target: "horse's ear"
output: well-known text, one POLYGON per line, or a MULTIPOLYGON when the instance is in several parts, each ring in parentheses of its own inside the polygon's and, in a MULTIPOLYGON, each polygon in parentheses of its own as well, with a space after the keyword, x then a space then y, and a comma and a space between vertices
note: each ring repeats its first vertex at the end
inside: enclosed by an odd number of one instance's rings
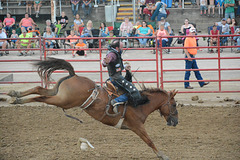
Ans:
POLYGON ((142 90, 146 90, 147 89, 144 83, 142 83, 142 90))
POLYGON ((178 90, 173 89, 175 90, 170 91, 170 98, 173 98, 178 92, 178 90))

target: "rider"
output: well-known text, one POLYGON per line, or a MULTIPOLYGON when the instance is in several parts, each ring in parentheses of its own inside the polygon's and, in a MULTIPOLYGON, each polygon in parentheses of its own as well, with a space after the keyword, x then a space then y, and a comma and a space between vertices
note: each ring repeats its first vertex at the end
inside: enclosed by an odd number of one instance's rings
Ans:
POLYGON ((118 107, 121 103, 122 104, 130 99, 134 106, 137 106, 139 101, 141 100, 141 96, 139 92, 135 86, 130 82, 132 77, 130 71, 130 67, 125 67, 126 71, 127 70, 125 78, 122 75, 122 71, 124 67, 122 60, 121 54, 122 54, 123 43, 118 40, 113 40, 111 44, 108 47, 108 52, 106 56, 107 57, 103 59, 103 67, 107 67, 109 76, 112 83, 116 86, 122 89, 127 92, 112 100, 111 101, 111 105, 114 107, 113 110, 116 113, 118 113, 118 107))

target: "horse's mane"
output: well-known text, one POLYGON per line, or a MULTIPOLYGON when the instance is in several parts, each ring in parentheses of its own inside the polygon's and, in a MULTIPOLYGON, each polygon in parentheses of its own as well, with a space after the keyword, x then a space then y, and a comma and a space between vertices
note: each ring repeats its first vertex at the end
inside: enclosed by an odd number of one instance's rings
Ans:
POLYGON ((140 91, 141 94, 145 95, 153 93, 161 93, 168 94, 168 92, 167 91, 160 88, 145 88, 145 89, 140 91))

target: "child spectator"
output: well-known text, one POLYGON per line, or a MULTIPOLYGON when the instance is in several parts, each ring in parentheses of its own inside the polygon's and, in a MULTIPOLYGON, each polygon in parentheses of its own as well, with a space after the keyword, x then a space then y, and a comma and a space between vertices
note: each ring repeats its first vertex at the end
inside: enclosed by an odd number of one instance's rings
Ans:
MULTIPOLYGON (((212 45, 215 44, 217 45, 218 43, 217 39, 217 35, 219 35, 219 30, 217 30, 217 26, 215 25, 213 25, 213 29, 210 31, 210 35, 216 35, 216 37, 214 36, 215 37, 210 37, 210 46, 214 46, 212 45)), ((214 53, 213 48, 212 50, 211 48, 210 53, 214 53)), ((218 52, 217 49, 216 52, 218 52)))
MULTIPOLYGON (((156 35, 157 33, 157 37, 158 47, 160 44, 160 37, 165 36, 169 36, 169 32, 168 34, 167 30, 164 29, 164 25, 162 24, 161 23, 160 28, 157 32, 156 35)), ((162 46, 159 47, 166 47, 167 46, 168 38, 162 38, 162 43, 161 41, 162 46)))
POLYGON ((77 55, 82 56, 84 55, 86 57, 87 56, 86 51, 87 50, 81 50, 82 49, 87 49, 87 45, 83 42, 83 39, 79 39, 79 41, 76 45, 75 48, 80 50, 77 50, 79 51, 74 51, 73 53, 73 57, 75 57, 75 54, 79 54, 77 55))
POLYGON ((61 29, 67 28, 66 27, 68 23, 68 18, 65 14, 65 12, 62 12, 60 17, 58 19, 58 24, 61 24, 61 29))
POLYGON ((41 5, 41 1, 37 0, 34 0, 34 6, 36 17, 37 19, 39 17, 39 13, 41 5))
POLYGON ((31 10, 33 3, 33 1, 29 0, 30 1, 26 1, 26 12, 29 13, 30 17, 31 15, 31 10))
POLYGON ((210 16, 211 12, 211 8, 212 10, 212 17, 215 17, 215 12, 214 14, 215 8, 215 0, 209 0, 208 12, 208 16, 210 16))
MULTIPOLYGON (((110 38, 115 37, 116 37, 113 32, 114 31, 109 31, 109 36, 106 37, 112 37, 110 38)), ((110 45, 113 39, 108 39, 108 44, 110 45)))
POLYGON ((11 14, 9 13, 7 13, 7 17, 4 19, 3 24, 6 31, 11 31, 13 25, 15 25, 15 19, 13 18, 11 18, 11 14))
POLYGON ((80 19, 80 15, 79 14, 75 14, 77 15, 74 17, 76 17, 74 21, 74 30, 76 35, 79 34, 80 34, 79 31, 79 27, 83 27, 84 25, 83 21, 84 20, 80 19))
POLYGON ((207 7, 207 0, 200 0, 200 13, 202 17, 204 11, 204 15, 206 15, 207 7))
MULTIPOLYGON (((16 34, 16 30, 14 28, 12 31, 12 34, 10 38, 18 38, 18 34, 16 34)), ((17 40, 15 39, 16 40, 11 40, 11 47, 12 45, 14 49, 16 46, 16 44, 17 40)))
MULTIPOLYGON (((65 44, 70 45, 71 48, 74 48, 76 44, 78 39, 71 39, 74 38, 78 38, 80 37, 76 36, 74 30, 71 30, 70 33, 69 37, 68 35, 67 38, 69 41, 65 42, 65 44)), ((74 54, 74 51, 72 51, 72 54, 74 54)))

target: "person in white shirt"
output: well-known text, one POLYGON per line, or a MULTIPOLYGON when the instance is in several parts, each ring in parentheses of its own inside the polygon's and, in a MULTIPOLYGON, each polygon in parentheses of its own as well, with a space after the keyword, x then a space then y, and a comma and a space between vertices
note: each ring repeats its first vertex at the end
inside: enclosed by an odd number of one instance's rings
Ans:
MULTIPOLYGON (((1 26, 0 28, 0 47, 1 45, 2 49, 6 49, 7 45, 7 40, 3 40, 6 38, 7 38, 7 36, 5 32, 4 33, 1 26)), ((3 52, 0 52, 0 56, 3 56, 3 52)), ((5 53, 7 52, 5 51, 4 51, 5 53)))

